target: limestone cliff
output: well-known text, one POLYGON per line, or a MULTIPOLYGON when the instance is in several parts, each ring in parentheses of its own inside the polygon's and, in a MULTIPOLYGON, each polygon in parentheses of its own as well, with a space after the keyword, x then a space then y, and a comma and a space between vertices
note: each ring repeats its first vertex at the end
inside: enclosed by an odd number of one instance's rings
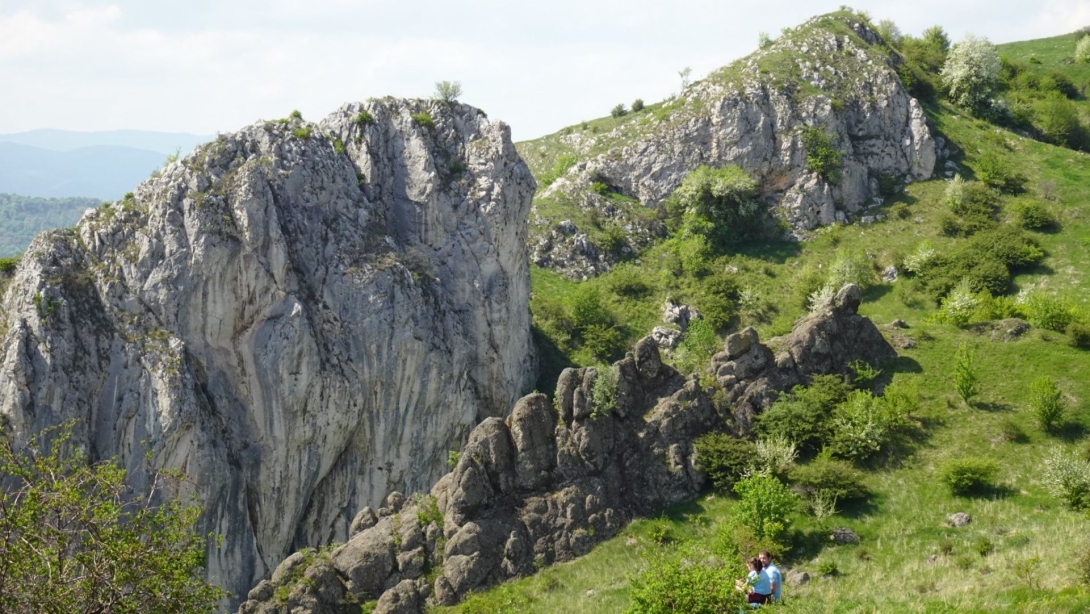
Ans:
POLYGON ((798 237, 817 226, 853 220, 900 184, 930 178, 937 155, 922 106, 906 90, 894 69, 899 59, 861 17, 845 11, 814 18, 789 31, 768 46, 684 89, 677 98, 619 119, 616 127, 605 133, 575 127, 539 141, 520 144, 520 150, 534 165, 552 163, 547 151, 563 152, 578 160, 538 195, 532 219, 532 261, 577 278, 598 274, 634 248, 644 248, 662 228, 651 214, 697 166, 737 165, 757 179, 762 199, 788 222, 798 237), (840 156, 839 171, 822 175, 809 168, 803 134, 809 128, 820 130, 840 156), (594 240, 595 229, 588 226, 619 229, 626 244, 620 245, 615 232, 606 243, 594 240), (571 220, 593 209, 592 224, 577 225, 571 220))
POLYGON ((146 453, 153 468, 181 468, 207 506, 203 528, 224 535, 225 542, 209 552, 210 577, 242 595, 294 549, 346 538, 356 510, 382 501, 390 490, 425 490, 445 472, 448 450, 460 447, 472 427, 488 416, 504 415, 533 380, 525 224, 535 181, 513 147, 507 126, 466 105, 383 99, 345 105, 317 125, 296 118, 258 123, 209 143, 140 185, 134 194, 86 214, 75 229, 40 235, 29 248, 3 296, 0 412, 5 428, 18 442, 62 421, 75 422, 75 443, 96 459, 115 457, 141 481, 146 453))
POLYGON ((697 378, 687 379, 662 361, 654 339, 645 337, 628 356, 604 372, 593 368, 564 370, 557 384, 555 404, 538 392, 522 398, 507 419, 489 418, 474 429, 454 469, 435 484, 429 495, 392 495, 381 509, 363 508, 353 522, 353 538, 330 553, 297 552, 250 592, 238 614, 347 614, 358 610, 358 604, 378 597, 376 614, 417 614, 428 602, 455 604, 469 591, 586 554, 598 542, 614 536, 634 514, 655 514, 669 505, 695 499, 706 481, 692 445, 699 436, 715 430, 745 431, 753 414, 766 409, 778 392, 808 381, 816 373, 844 373, 857 359, 878 366, 897 356, 870 320, 856 313, 862 292, 850 284, 798 323, 776 351, 760 343, 753 328, 729 336, 710 366, 718 386, 703 387, 697 378), (602 385, 613 391, 611 403, 593 392, 602 385))

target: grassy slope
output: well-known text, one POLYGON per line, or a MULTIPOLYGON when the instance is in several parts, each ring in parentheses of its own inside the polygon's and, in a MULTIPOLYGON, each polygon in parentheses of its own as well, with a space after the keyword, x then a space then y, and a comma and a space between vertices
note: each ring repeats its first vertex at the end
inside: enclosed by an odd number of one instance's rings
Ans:
MULTIPOLYGON (((789 599, 782 612, 937 612, 1084 611, 1090 609, 1090 591, 1076 578, 1076 560, 1090 549, 1088 517, 1065 509, 1040 483, 1042 461, 1054 448, 1086 449, 1090 417, 1090 353, 1069 347, 1061 334, 1034 330, 1019 341, 1003 343, 971 330, 927 322, 934 304, 908 291, 904 281, 873 287, 861 311, 880 324, 902 317, 911 326, 905 333, 917 342, 889 371, 894 379, 915 379, 922 393, 921 436, 893 460, 871 469, 867 483, 874 493, 866 506, 848 510, 821 527, 809 516, 797 516, 795 546, 783 563, 814 574, 817 562, 834 561, 842 574, 836 578, 788 588, 789 599), (1001 494, 979 498, 954 497, 935 480, 937 466, 946 459, 968 454, 994 459, 1002 465, 1001 494), (1026 411, 1028 382, 1044 374, 1056 378, 1069 403, 1069 423, 1057 437, 1041 434, 1026 411), (984 389, 981 402, 971 409, 958 399, 950 380, 956 348, 963 342, 976 350, 984 389), (824 540, 830 526, 849 526, 863 538, 860 545, 834 546, 824 540), (944 518, 955 510, 971 513, 974 523, 959 530, 943 526, 944 518), (1006 442, 999 436, 1011 421, 1030 435, 1025 443, 1006 442), (979 539, 991 540, 996 551, 984 557, 972 547, 979 539), (1027 578, 1018 567, 1036 558, 1040 561, 1027 578), (953 545, 952 554, 939 554, 944 540, 953 545)), ((977 153, 994 148, 1027 176, 1030 193, 1053 182, 1057 199, 1050 204, 1063 225, 1059 233, 1035 235, 1048 255, 1040 265, 1015 277, 1015 289, 1041 288, 1070 297, 1087 309, 1090 305, 1090 156, 1022 138, 943 106, 929 109, 931 125, 961 150, 955 160, 970 177, 977 153)), ((667 522, 681 541, 706 539, 731 512, 732 499, 714 494, 652 520, 638 520, 616 538, 602 544, 586 557, 476 595, 457 608, 439 608, 443 612, 621 612, 627 605, 628 580, 659 552, 649 536, 651 527, 667 522)), ((911 216, 863 226, 833 227, 805 244, 756 244, 728 257, 742 286, 761 296, 766 305, 764 317, 744 316, 743 320, 756 325, 764 337, 785 332, 804 309, 795 285, 803 272, 831 262, 839 250, 864 250, 878 268, 897 261, 925 238, 941 250, 950 240, 939 235, 937 221, 944 181, 913 183, 894 201, 907 204, 911 216)), ((662 256, 653 248, 641 255, 639 271, 656 282, 649 298, 629 299, 609 293, 615 272, 584 283, 600 286, 628 332, 637 337, 658 321, 658 307, 667 295, 675 296, 693 281, 670 279, 656 259, 662 256)), ((1005 45, 1002 52, 1041 58, 1041 69, 1062 67, 1080 87, 1090 76, 1090 67, 1061 65, 1073 36, 1005 45)), ((534 293, 562 297, 578 285, 539 269, 533 272, 534 293)))

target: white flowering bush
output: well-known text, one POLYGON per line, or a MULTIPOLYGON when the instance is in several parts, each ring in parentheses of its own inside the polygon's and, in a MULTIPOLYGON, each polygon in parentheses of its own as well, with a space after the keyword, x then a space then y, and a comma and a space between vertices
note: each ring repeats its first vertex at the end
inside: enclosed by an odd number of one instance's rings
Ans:
POLYGON ((996 48, 987 39, 968 34, 951 49, 940 74, 951 101, 960 106, 975 110, 985 110, 995 89, 1000 71, 1000 61, 996 48))
POLYGON ((922 241, 913 253, 905 257, 902 266, 905 270, 915 274, 921 273, 938 256, 938 252, 929 241, 922 241))
POLYGON ((1043 481, 1052 495, 1061 499, 1069 506, 1074 509, 1087 509, 1090 505, 1090 462, 1077 457, 1074 453, 1056 449, 1045 461, 1045 469, 1043 475, 1043 481))
POLYGON ((1083 36, 1076 44, 1074 57, 1077 62, 1084 63, 1090 63, 1090 36, 1083 36))
POLYGON ((784 437, 771 437, 757 440, 755 445, 756 451, 756 471, 769 473, 775 475, 785 475, 797 458, 798 454, 796 445, 784 437))
POLYGON ((963 278, 942 300, 941 307, 934 317, 935 320, 960 326, 968 324, 972 319, 980 304, 979 298, 972 290, 970 283, 967 278, 963 278))

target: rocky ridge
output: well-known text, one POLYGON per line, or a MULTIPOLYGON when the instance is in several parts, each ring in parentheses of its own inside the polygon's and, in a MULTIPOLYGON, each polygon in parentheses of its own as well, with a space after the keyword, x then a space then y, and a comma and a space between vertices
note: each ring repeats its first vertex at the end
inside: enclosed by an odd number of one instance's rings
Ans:
POLYGON ((224 535, 222 546, 209 546, 209 578, 242 595, 288 554, 304 546, 347 540, 355 511, 382 502, 390 491, 425 490, 445 472, 448 450, 459 447, 480 419, 506 414, 533 381, 525 223, 535 182, 513 146, 507 126, 464 104, 383 99, 345 105, 316 125, 298 117, 259 123, 220 137, 141 184, 131 196, 87 213, 75 229, 43 234, 29 247, 0 302, 4 352, 0 358, 0 414, 6 434, 24 443, 47 427, 72 421, 74 444, 95 460, 116 457, 141 489, 152 470, 183 469, 206 508, 200 529, 224 535))
MULTIPOLYGON (((597 226, 620 229, 626 243, 618 250, 613 236, 608 245, 592 240, 593 232, 536 205, 532 218, 531 261, 578 279, 602 273, 618 261, 663 233, 661 225, 646 209, 657 209, 688 173, 699 166, 738 165, 758 180, 762 200, 787 221, 797 238, 815 227, 857 219, 869 208, 881 204, 885 192, 909 182, 932 177, 937 150, 920 104, 907 92, 894 69, 900 58, 883 46, 880 36, 861 18, 847 11, 813 18, 753 54, 684 89, 680 96, 656 109, 630 114, 629 119, 609 133, 598 135, 570 129, 557 138, 557 146, 580 159, 538 194, 537 202, 565 203, 570 211, 593 211, 597 226), (818 127, 841 154, 841 165, 836 177, 824 177, 809 169, 801 135, 806 127, 818 127)), ((520 146, 524 156, 545 155, 532 142, 520 146)))
POLYGON ((633 352, 606 371, 587 368, 565 370, 558 381, 555 404, 538 392, 522 398, 507 419, 488 418, 474 429, 453 470, 435 484, 428 495, 391 495, 380 509, 365 508, 354 518, 352 539, 330 552, 303 551, 284 561, 269 578, 251 590, 238 614, 336 614, 358 611, 358 604, 378 598, 376 612, 409 614, 423 611, 424 603, 454 604, 470 590, 534 572, 534 568, 582 556, 599 542, 615 535, 635 514, 653 514, 667 506, 696 498, 706 482, 692 445, 700 435, 715 430, 746 433, 753 415, 768 407, 777 392, 807 381, 812 374, 843 372, 857 359, 877 366, 897 356, 870 320, 856 313, 862 293, 851 284, 816 309, 770 349, 751 328, 729 336, 710 368, 717 384, 704 388, 696 377, 688 379, 661 361, 658 346, 650 336, 640 341, 633 352))

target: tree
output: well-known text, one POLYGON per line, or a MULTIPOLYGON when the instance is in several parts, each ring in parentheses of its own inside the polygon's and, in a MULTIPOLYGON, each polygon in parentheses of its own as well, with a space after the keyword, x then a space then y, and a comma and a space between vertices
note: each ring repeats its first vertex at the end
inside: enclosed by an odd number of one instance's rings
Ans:
POLYGON ((68 452, 70 425, 40 434, 41 439, 54 439, 38 453, 28 447, 17 453, 5 437, 0 444, 0 589, 0 611, 12 613, 65 612, 134 614, 147 612, 168 613, 213 612, 226 592, 205 582, 203 575, 206 540, 193 531, 201 509, 174 497, 181 478, 177 474, 153 476, 148 495, 136 495, 125 483, 125 471, 111 462, 88 464, 82 453, 68 452))
POLYGON ((721 249, 724 245, 752 238, 761 228, 763 210, 756 198, 756 181, 737 166, 728 165, 718 169, 701 166, 689 173, 666 202, 667 211, 679 225, 683 235, 699 235, 705 237, 715 249, 721 249))
POLYGON ((975 368, 975 353, 964 344, 960 344, 955 358, 954 381, 956 390, 966 404, 970 404, 972 398, 980 394, 981 384, 975 368))
POLYGON ((435 88, 434 98, 448 104, 454 102, 463 92, 461 84, 458 80, 453 82, 444 80, 435 83, 435 88))
POLYGON ((1077 62, 1084 63, 1090 63, 1090 36, 1082 36, 1076 44, 1074 57, 1077 62))
POLYGON ((988 110, 990 99, 995 90, 1000 72, 1001 64, 996 48, 987 39, 968 34, 951 49, 941 71, 941 76, 951 101, 958 105, 977 112, 988 110))
POLYGON ((686 67, 677 73, 681 79, 681 89, 683 90, 689 86, 690 82, 690 77, 692 71, 690 67, 686 67))
POLYGON ((941 26, 935 25, 924 30, 921 37, 923 41, 937 48, 944 54, 949 52, 951 44, 948 36, 941 26))

